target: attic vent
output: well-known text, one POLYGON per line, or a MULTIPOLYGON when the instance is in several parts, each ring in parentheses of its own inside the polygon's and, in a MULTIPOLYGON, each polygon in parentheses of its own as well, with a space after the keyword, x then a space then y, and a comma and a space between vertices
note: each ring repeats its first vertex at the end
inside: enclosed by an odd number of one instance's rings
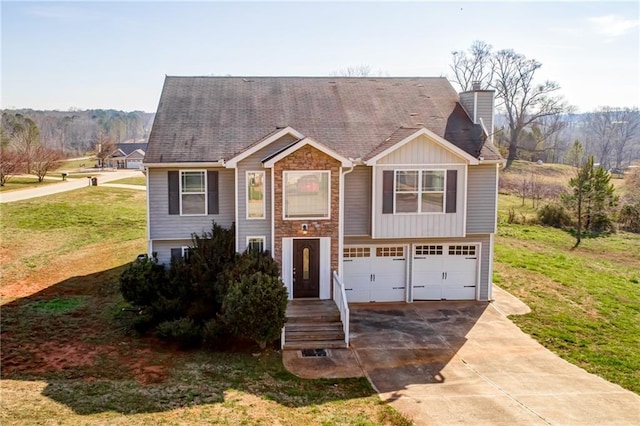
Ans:
POLYGON ((336 81, 330 81, 327 83, 332 84, 336 84, 336 81))
POLYGON ((414 124, 421 126, 424 126, 424 123, 420 122, 418 122, 414 124))
POLYGON ((418 115, 418 113, 410 113, 409 115, 412 117, 414 117, 418 115))
POLYGON ((421 84, 417 84, 417 87, 425 87, 421 84))

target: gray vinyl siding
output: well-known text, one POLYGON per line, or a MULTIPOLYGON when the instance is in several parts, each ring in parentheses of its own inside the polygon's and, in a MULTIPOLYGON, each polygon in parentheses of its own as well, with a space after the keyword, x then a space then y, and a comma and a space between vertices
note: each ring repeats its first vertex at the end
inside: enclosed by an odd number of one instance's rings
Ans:
MULTIPOLYGON (((470 244, 475 243, 480 245, 480 255, 479 276, 478 285, 480 286, 478 300, 484 301, 488 300, 489 289, 492 282, 491 258, 493 254, 491 251, 491 242, 490 235, 486 234, 478 234, 474 235, 468 235, 463 238, 445 238, 423 239, 416 238, 410 239, 403 238, 385 239, 374 239, 367 237, 346 237, 343 245, 387 245, 392 244, 405 245, 409 245, 411 251, 411 245, 424 243, 433 244, 466 243, 470 244)), ((407 258, 409 263, 408 270, 412 271, 412 256, 408 254, 407 258)), ((408 281, 407 285, 412 284, 408 281)))
POLYGON ((247 237, 265 237, 264 248, 270 251, 272 242, 271 232, 272 214, 272 207, 271 186, 272 182, 271 173, 271 169, 265 169, 262 164, 262 160, 281 150, 296 140, 296 138, 290 135, 286 135, 239 162, 237 163, 238 175, 237 197, 238 201, 238 239, 237 244, 239 252, 243 252, 246 248, 247 237), (265 171, 265 192, 264 196, 265 204, 265 219, 247 219, 247 190, 246 171, 265 171))
POLYGON ((168 210, 168 190, 167 173, 168 169, 151 168, 148 170, 149 176, 149 186, 147 191, 149 199, 149 240, 167 239, 190 238, 193 233, 200 234, 205 231, 211 231, 212 221, 226 228, 230 227, 235 220, 235 198, 234 170, 228 170, 220 168, 211 169, 219 172, 219 214, 215 215, 191 216, 169 215, 168 210))
POLYGON ((493 114, 494 110, 494 91, 481 90, 475 92, 471 91, 462 93, 460 95, 460 102, 474 122, 479 124, 481 119, 492 141, 493 129, 493 124, 494 118, 493 114), (475 101, 477 101, 477 105, 473 106, 475 101))
POLYGON ((471 234, 478 233, 496 233, 496 206, 498 170, 496 164, 486 164, 488 165, 472 166, 468 167, 469 178, 468 178, 467 201, 467 215, 466 232, 471 234))
POLYGON ((170 264, 171 256, 171 248, 179 248, 192 245, 192 239, 185 239, 183 240, 170 240, 172 241, 160 240, 152 241, 151 250, 152 253, 157 253, 158 263, 167 266, 170 264))
POLYGON ((372 168, 365 166, 359 166, 354 168, 351 172, 345 175, 344 184, 344 235, 371 235, 371 190, 372 168))

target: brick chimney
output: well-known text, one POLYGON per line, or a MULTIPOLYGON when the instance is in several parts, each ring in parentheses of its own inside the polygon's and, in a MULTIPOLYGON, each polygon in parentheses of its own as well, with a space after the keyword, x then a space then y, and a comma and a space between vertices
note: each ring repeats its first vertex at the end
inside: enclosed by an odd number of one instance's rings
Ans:
POLYGON ((482 125, 487 133, 489 142, 493 143, 494 121, 494 115, 495 103, 494 98, 495 90, 483 90, 479 81, 472 82, 472 90, 460 93, 460 102, 474 123, 482 125))

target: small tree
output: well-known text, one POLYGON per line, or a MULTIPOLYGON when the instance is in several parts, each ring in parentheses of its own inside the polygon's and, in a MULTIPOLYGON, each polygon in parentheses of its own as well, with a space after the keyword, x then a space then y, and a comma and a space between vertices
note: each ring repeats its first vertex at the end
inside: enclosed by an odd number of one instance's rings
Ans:
POLYGON ((39 145, 35 148, 32 154, 31 170, 38 178, 38 182, 42 182, 45 176, 49 171, 54 170, 60 166, 63 156, 61 151, 39 145))
POLYGON ((9 179, 13 176, 20 173, 22 170, 24 161, 22 156, 18 153, 12 150, 5 146, 1 146, 0 149, 0 186, 4 186, 9 179))
POLYGON ((564 197, 564 201, 576 216, 576 247, 580 244, 583 231, 588 230, 598 233, 611 230, 610 210, 617 202, 617 197, 613 186, 610 182, 610 175, 602 168, 594 168, 594 156, 589 156, 585 164, 577 169, 576 176, 570 180, 569 185, 572 189, 572 193, 564 197))
POLYGON ((102 168, 107 158, 116 151, 116 146, 114 142, 112 137, 108 134, 101 130, 98 134, 96 138, 96 149, 97 153, 96 156, 98 160, 98 166, 102 168))
POLYGON ((223 307, 223 315, 225 323, 234 334, 247 337, 258 343, 261 349, 265 349, 267 344, 278 338, 286 321, 286 309, 288 301, 286 288, 278 277, 267 275, 259 271, 249 276, 246 276, 231 285, 225 299, 223 307))

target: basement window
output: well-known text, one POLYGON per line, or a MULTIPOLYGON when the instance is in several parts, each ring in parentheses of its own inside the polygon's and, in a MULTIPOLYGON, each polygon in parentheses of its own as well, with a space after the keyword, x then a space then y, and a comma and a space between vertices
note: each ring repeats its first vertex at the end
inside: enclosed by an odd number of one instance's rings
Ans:
POLYGON ((303 349, 302 348, 301 353, 303 357, 327 357, 329 352, 325 349, 303 349))

